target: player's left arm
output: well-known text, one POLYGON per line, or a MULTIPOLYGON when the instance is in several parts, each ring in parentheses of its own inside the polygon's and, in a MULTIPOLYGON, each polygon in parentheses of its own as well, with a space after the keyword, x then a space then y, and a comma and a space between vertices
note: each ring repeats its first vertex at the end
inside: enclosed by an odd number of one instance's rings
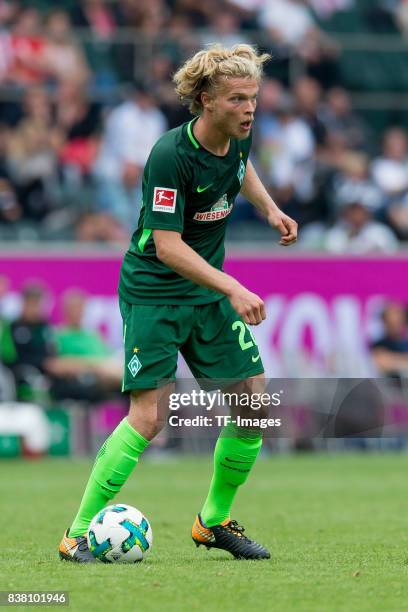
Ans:
POLYGON ((267 220, 270 225, 278 230, 281 235, 280 244, 286 246, 295 242, 297 238, 298 224, 292 218, 285 214, 280 210, 267 191, 259 178, 253 165, 248 159, 244 180, 241 188, 241 192, 248 201, 256 207, 267 220))

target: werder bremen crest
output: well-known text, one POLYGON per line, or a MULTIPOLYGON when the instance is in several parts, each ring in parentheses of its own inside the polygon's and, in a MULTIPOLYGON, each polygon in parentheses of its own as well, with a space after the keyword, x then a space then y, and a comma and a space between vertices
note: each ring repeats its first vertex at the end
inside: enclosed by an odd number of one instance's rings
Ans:
POLYGON ((139 359, 135 353, 127 366, 133 377, 135 377, 139 371, 141 369, 142 365, 139 359))
POLYGON ((228 199, 227 198, 227 194, 225 194, 214 204, 213 204, 210 210, 213 211, 218 211, 227 210, 229 207, 228 199))
POLYGON ((222 219, 229 215, 233 207, 233 204, 229 204, 227 194, 223 194, 211 207, 209 211, 205 212, 199 212, 195 213, 193 219, 197 221, 207 222, 208 221, 214 221, 222 219))
POLYGON ((246 167, 243 161, 241 159, 237 175, 240 185, 242 185, 245 175, 246 171, 246 167))

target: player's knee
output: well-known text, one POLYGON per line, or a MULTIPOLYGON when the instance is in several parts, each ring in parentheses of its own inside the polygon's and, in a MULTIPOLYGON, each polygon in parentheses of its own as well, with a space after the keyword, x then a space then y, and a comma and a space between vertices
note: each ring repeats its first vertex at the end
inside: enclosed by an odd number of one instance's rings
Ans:
POLYGON ((153 439, 161 430, 166 423, 161 419, 152 411, 141 411, 136 413, 130 409, 128 417, 128 421, 135 430, 148 440, 153 439))
POLYGON ((154 394, 150 397, 146 395, 136 394, 131 394, 130 408, 128 418, 129 423, 142 435, 149 440, 153 439, 161 430, 166 423, 166 414, 162 414, 157 404, 156 398, 154 394))

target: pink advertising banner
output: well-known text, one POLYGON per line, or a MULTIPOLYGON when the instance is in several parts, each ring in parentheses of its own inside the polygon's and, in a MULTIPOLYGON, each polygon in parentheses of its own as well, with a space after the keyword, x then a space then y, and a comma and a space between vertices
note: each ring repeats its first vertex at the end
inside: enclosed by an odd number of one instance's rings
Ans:
MULTIPOLYGON (((294 253, 287 256, 276 256, 231 254, 226 261, 225 270, 265 300, 268 316, 263 324, 254 329, 266 367, 277 376, 316 375, 368 375, 370 367, 367 348, 370 342, 381 334, 380 312, 385 300, 390 299, 408 303, 408 256, 388 257, 332 257, 324 255, 305 255, 294 253)), ((56 323, 60 318, 60 298, 65 290, 73 287, 83 289, 89 296, 85 325, 102 329, 113 346, 119 347, 121 340, 121 322, 117 306, 116 293, 121 260, 120 254, 86 255, 81 253, 62 255, 58 253, 16 255, 2 253, 0 257, 0 277, 8 278, 7 294, 1 298, 1 312, 6 316, 12 316, 18 309, 20 288, 29 280, 40 280, 48 288, 50 296, 50 316, 56 323)))

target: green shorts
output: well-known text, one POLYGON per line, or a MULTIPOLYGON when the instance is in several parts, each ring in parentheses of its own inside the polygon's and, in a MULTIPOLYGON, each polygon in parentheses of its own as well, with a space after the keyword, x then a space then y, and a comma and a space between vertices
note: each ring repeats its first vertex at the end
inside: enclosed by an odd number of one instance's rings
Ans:
POLYGON ((196 379, 209 381, 207 385, 199 383, 208 389, 220 387, 216 384, 212 385, 210 381, 232 379, 241 380, 265 372, 257 345, 251 330, 232 307, 227 297, 209 304, 193 306, 167 305, 133 305, 119 299, 120 308, 124 324, 125 366, 124 371, 123 390, 156 388, 165 382, 175 380, 179 350, 196 379))

